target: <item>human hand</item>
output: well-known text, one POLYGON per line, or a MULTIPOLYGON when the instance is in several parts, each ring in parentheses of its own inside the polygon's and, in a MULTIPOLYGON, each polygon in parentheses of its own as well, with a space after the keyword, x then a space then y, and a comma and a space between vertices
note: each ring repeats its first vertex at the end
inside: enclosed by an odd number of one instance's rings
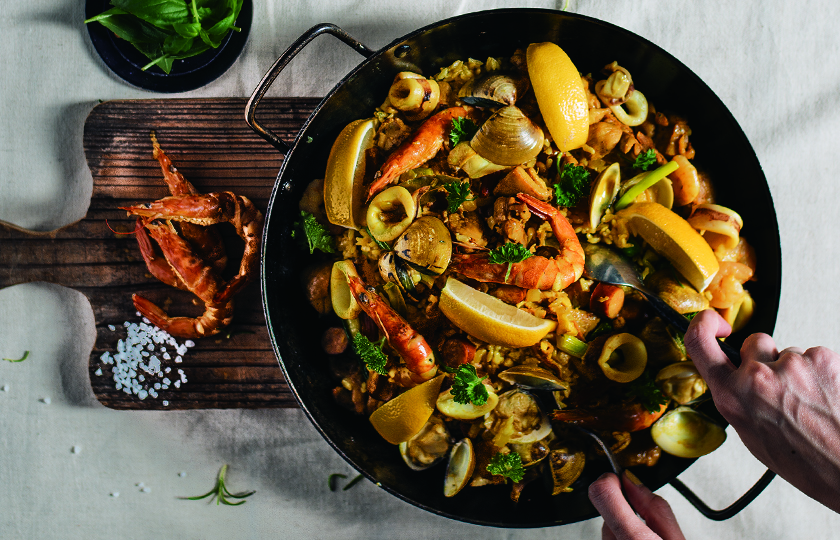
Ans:
POLYGON ((612 473, 606 473, 590 485, 588 493, 592 503, 604 519, 602 531, 602 540, 685 540, 670 505, 661 497, 653 493, 645 487, 630 480, 627 472, 621 479, 621 485, 618 477, 612 473), (620 492, 623 485, 627 498, 620 492), (634 509, 638 512, 642 519, 637 516, 634 509))
POLYGON ((772 338, 765 334, 753 334, 746 339, 741 350, 742 365, 736 368, 721 350, 715 338, 729 335, 731 328, 714 310, 705 310, 695 317, 685 335, 685 345, 689 355, 708 386, 718 410, 737 432, 747 448, 764 464, 801 491, 835 511, 840 513, 840 355, 826 348, 818 347, 805 350, 792 347, 779 352, 772 338))

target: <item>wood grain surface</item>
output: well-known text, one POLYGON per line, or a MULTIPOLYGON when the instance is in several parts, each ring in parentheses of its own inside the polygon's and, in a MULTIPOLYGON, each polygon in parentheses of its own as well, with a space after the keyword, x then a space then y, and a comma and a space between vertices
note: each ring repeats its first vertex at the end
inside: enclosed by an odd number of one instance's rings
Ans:
MULTIPOLYGON (((140 256, 135 237, 110 231, 132 231, 134 222, 119 208, 168 196, 159 165, 152 156, 151 131, 155 131, 161 146, 176 166, 201 192, 229 190, 249 198, 264 212, 284 156, 249 129, 244 120, 245 98, 107 101, 94 107, 84 126, 84 152, 93 177, 93 195, 85 219, 51 233, 34 233, 0 222, 0 240, 4 247, 0 265, 0 288, 39 280, 73 288, 87 295, 94 312, 97 336, 88 364, 92 390, 100 402, 113 409, 169 409, 297 407, 272 351, 261 305, 258 278, 237 297, 233 324, 223 334, 198 340, 179 363, 164 360, 162 368, 170 367, 168 388, 143 398, 117 388, 112 372, 113 365, 102 362, 104 352, 116 352, 118 340, 126 338, 125 322, 140 323, 130 297, 136 291, 166 307, 170 315, 195 316, 204 311, 193 295, 164 285, 149 274, 140 256), (187 380, 176 389, 174 381, 183 379, 187 380)), ((290 143, 320 99, 306 98, 266 98, 261 102, 259 119, 290 143)), ((234 270, 242 249, 231 226, 224 236, 234 270)), ((163 379, 163 375, 146 380, 144 387, 163 379)))

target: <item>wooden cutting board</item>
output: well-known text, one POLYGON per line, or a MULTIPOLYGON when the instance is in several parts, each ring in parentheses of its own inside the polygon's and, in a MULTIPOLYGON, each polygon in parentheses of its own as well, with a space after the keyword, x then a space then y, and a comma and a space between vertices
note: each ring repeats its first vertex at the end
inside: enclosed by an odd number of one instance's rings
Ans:
MULTIPOLYGON (((161 145, 178 169, 202 192, 231 190, 250 199, 264 212, 284 156, 249 129, 244 120, 245 98, 107 101, 96 106, 86 120, 83 139, 85 156, 93 177, 93 193, 87 216, 77 223, 49 233, 34 233, 0 222, 0 241, 4 246, 0 269, 0 288, 39 280, 73 288, 87 295, 94 312, 97 336, 88 364, 92 390, 100 402, 113 409, 171 409, 297 407, 271 349, 261 304, 258 278, 236 297, 234 320, 228 330, 219 335, 197 340, 177 364, 173 347, 169 359, 161 359, 160 374, 135 370, 146 379, 138 385, 153 392, 128 392, 117 387, 112 371, 116 365, 102 361, 103 353, 116 354, 119 340, 126 340, 126 323, 141 323, 130 297, 136 291, 166 307, 170 315, 197 316, 203 309, 193 295, 164 285, 149 274, 140 256, 134 235, 118 235, 109 230, 132 231, 135 222, 118 208, 169 196, 157 161, 153 159, 150 132, 154 130, 161 145)), ((266 98, 261 102, 259 119, 290 143, 321 99, 310 98, 266 98)), ((231 229, 226 237, 233 258, 237 256, 236 238, 231 229)))

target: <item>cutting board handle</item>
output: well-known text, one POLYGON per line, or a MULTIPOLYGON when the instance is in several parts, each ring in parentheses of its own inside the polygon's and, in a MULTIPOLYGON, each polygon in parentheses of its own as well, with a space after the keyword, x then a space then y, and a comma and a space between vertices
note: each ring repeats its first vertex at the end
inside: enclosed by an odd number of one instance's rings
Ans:
POLYGON ((246 122, 253 130, 285 155, 290 149, 290 145, 284 141, 268 128, 259 122, 256 118, 256 110, 261 100, 276 78, 298 53, 314 39, 323 34, 331 34, 367 58, 372 56, 375 52, 351 36, 339 27, 330 23, 323 23, 312 27, 302 35, 280 56, 258 84, 247 103, 246 108, 246 122))

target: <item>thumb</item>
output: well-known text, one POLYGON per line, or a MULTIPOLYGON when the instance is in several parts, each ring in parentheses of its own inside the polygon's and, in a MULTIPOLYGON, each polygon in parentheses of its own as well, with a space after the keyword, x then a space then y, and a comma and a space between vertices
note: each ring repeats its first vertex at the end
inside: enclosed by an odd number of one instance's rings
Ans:
POLYGON ((685 334, 684 342, 688 355, 714 394, 717 387, 721 386, 732 372, 736 369, 729 359, 722 351, 716 338, 728 336, 731 331, 731 326, 714 310, 708 309, 696 314, 685 334))

